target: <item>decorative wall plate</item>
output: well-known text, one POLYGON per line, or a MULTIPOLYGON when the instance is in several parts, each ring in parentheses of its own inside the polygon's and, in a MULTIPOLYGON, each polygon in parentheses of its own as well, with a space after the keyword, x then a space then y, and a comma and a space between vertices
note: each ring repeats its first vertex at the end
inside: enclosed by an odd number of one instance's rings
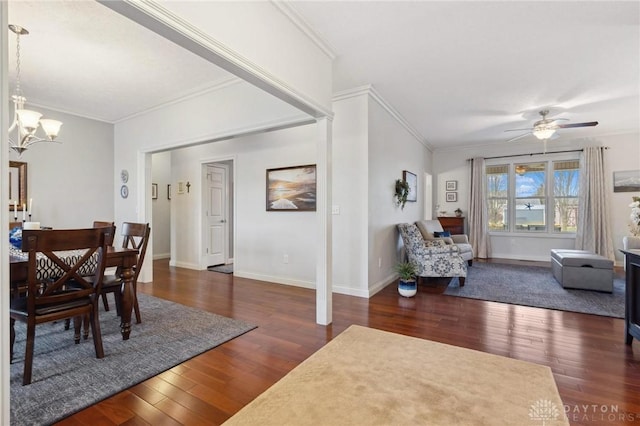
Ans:
POLYGON ((120 175, 122 183, 127 183, 129 178, 129 175, 127 170, 123 169, 120 175))
POLYGON ((122 185, 120 189, 120 193, 121 197, 125 199, 128 197, 129 193, 129 191, 127 185, 122 185))

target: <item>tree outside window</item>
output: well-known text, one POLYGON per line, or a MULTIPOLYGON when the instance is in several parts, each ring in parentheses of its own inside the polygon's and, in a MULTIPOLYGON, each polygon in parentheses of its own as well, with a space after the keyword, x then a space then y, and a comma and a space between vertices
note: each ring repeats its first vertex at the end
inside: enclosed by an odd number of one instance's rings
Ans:
POLYGON ((555 203, 554 210, 554 232, 576 232, 577 228, 578 212, 579 178, 579 160, 571 160, 569 161, 557 161, 553 162, 553 166, 554 172, 553 176, 554 180, 554 199, 555 203))
POLYGON ((579 159, 551 160, 526 163, 516 163, 496 165, 487 165, 486 170, 486 184, 488 223, 488 230, 492 232, 519 232, 548 233, 576 232, 578 216, 579 178, 579 159))

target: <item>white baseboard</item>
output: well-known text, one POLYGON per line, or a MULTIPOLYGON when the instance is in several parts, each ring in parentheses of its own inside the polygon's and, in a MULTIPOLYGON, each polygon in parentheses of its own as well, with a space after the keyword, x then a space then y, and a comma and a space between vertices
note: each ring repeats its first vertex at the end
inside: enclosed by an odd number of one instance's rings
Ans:
POLYGON ((333 286, 333 293, 341 294, 346 295, 363 298, 369 298, 369 291, 367 290, 357 289, 350 287, 338 284, 333 286))
POLYGON ((154 253, 153 260, 157 260, 170 258, 171 256, 171 254, 169 253, 164 253, 158 254, 154 253))
MULTIPOLYGON (((316 288, 315 282, 299 280, 254 273, 243 271, 234 271, 234 276, 262 281, 310 289, 315 290, 316 288)), ((369 292, 365 290, 361 290, 339 285, 334 285, 332 289, 333 293, 353 296, 365 298, 369 298, 369 292)))
POLYGON ((551 262, 550 255, 546 256, 526 256, 518 255, 516 256, 509 253, 492 253, 490 260, 491 259, 502 259, 515 260, 530 261, 551 262))
POLYGON ((394 281, 398 279, 399 275, 396 273, 392 273, 392 274, 375 283, 369 287, 368 295, 365 297, 369 298, 376 294, 394 281))
POLYGON ((315 289, 315 283, 307 281, 286 278, 261 274, 251 273, 252 272, 234 270, 233 275, 238 277, 270 282, 274 283, 287 285, 304 288, 315 289))
POLYGON ((183 262, 178 262, 171 260, 168 265, 175 267, 179 267, 187 269, 198 270, 202 270, 198 264, 195 264, 183 262))

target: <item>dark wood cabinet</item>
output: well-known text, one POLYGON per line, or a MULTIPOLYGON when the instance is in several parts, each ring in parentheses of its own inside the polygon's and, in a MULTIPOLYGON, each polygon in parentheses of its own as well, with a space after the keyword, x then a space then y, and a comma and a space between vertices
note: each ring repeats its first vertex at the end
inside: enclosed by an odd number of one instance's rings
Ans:
POLYGON ((634 337, 640 340, 640 250, 621 250, 625 255, 626 282, 625 297, 625 341, 627 345, 631 344, 634 337))
POLYGON ((453 235, 461 234, 465 234, 464 223, 464 217, 438 217, 438 220, 441 224, 444 230, 449 232, 453 235))

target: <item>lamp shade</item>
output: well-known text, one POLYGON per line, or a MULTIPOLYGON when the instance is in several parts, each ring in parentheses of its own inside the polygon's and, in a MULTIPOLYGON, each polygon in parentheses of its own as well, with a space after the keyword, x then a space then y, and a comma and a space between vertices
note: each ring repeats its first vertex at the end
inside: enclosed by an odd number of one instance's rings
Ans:
POLYGON ((22 127, 26 129, 30 132, 34 131, 38 126, 39 121, 42 114, 35 111, 23 109, 20 109, 16 111, 19 121, 22 127))
POLYGON ((61 121, 50 119, 40 119, 40 123, 45 133, 50 140, 52 140, 56 138, 59 132, 60 128, 63 123, 61 121))
POLYGON ((538 128, 534 129, 533 133, 535 137, 541 140, 547 139, 551 137, 555 133, 555 129, 551 128, 546 128, 542 127, 544 128, 538 128))

